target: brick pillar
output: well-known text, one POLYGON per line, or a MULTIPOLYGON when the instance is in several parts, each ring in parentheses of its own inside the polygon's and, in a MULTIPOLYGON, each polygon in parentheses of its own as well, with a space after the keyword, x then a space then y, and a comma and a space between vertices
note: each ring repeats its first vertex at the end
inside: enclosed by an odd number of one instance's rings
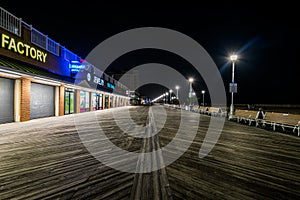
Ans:
POLYGON ((115 96, 115 107, 119 107, 118 102, 118 96, 115 96))
POLYGON ((114 105, 115 99, 113 95, 111 95, 111 108, 114 108, 114 105))
POLYGON ((65 88, 64 86, 60 86, 59 89, 59 116, 63 116, 64 114, 64 98, 65 92, 64 93, 65 89, 65 88))
POLYGON ((108 95, 108 110, 110 107, 110 95, 108 95))
POLYGON ((59 116, 59 96, 60 90, 59 86, 55 86, 55 116, 59 116))
POLYGON ((103 93, 102 104, 103 102, 102 106, 103 104, 103 109, 107 109, 105 107, 105 100, 106 94, 103 93))
POLYGON ((93 105, 92 102, 93 104, 92 100, 93 94, 92 92, 89 92, 89 99, 90 111, 93 111, 93 105))
POLYGON ((102 105, 102 109, 104 109, 104 103, 103 105, 104 100, 103 102, 104 96, 104 94, 103 93, 99 93, 102 94, 102 100, 101 98, 102 103, 101 101, 102 105))
POLYGON ((75 104, 76 111, 74 112, 79 113, 80 113, 80 90, 76 90, 76 106, 75 104))
POLYGON ((26 78, 22 78, 21 81, 21 97, 20 114, 20 121, 22 122, 31 120, 30 119, 30 100, 31 86, 31 82, 30 80, 26 78))

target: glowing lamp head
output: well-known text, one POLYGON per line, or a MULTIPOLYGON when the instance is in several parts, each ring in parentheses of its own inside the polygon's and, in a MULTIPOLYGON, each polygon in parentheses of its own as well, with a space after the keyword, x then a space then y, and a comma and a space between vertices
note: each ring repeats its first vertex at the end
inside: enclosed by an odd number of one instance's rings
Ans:
POLYGON ((168 91, 171 93, 174 91, 171 89, 168 91))
POLYGON ((178 90, 179 88, 179 86, 175 86, 175 89, 178 90))
POLYGON ((200 91, 202 92, 203 95, 205 92, 205 90, 200 91))
POLYGON ((238 58, 238 56, 236 55, 231 55, 230 58, 231 61, 236 61, 238 58))
POLYGON ((191 84, 194 80, 193 78, 189 78, 188 80, 191 84))

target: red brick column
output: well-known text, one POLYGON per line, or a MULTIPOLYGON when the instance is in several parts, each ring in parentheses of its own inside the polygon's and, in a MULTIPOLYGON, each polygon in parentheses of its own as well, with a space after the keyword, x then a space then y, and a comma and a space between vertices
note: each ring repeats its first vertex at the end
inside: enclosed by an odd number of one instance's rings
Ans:
POLYGON ((110 104, 111 100, 110 95, 108 95, 108 110, 110 108, 110 104))
POLYGON ((60 86, 59 89, 59 116, 63 116, 64 114, 64 97, 65 91, 64 93, 65 88, 64 86, 60 86))
POLYGON ((120 102, 119 98, 120 99, 117 95, 116 100, 116 107, 120 107, 119 100, 120 102))
POLYGON ((76 106, 75 104, 76 111, 74 112, 79 113, 80 113, 80 90, 76 90, 76 106))
POLYGON ((105 94, 103 92, 102 99, 102 106, 104 110, 105 108, 105 94))
POLYGON ((31 87, 31 83, 30 79, 24 78, 22 78, 21 81, 21 97, 20 114, 20 121, 22 122, 31 120, 30 119, 30 99, 31 87))

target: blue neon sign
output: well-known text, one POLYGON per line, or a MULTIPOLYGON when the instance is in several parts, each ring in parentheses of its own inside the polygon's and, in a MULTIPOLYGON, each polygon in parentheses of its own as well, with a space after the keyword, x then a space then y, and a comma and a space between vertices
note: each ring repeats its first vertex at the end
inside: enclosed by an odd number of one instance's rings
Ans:
POLYGON ((72 72, 78 72, 82 69, 85 69, 86 67, 87 66, 78 61, 71 61, 69 64, 69 68, 71 71, 72 72))
POLYGON ((112 88, 110 89, 114 89, 116 87, 112 84, 107 82, 107 87, 112 88))

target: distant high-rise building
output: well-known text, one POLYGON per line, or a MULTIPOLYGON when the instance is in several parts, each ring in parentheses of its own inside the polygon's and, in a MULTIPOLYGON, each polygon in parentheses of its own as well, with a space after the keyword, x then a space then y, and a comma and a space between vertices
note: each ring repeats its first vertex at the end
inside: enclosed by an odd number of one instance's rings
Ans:
POLYGON ((139 88, 137 87, 140 87, 139 82, 139 72, 136 70, 131 70, 130 72, 115 74, 112 75, 112 77, 128 87, 130 91, 133 91, 139 88))

